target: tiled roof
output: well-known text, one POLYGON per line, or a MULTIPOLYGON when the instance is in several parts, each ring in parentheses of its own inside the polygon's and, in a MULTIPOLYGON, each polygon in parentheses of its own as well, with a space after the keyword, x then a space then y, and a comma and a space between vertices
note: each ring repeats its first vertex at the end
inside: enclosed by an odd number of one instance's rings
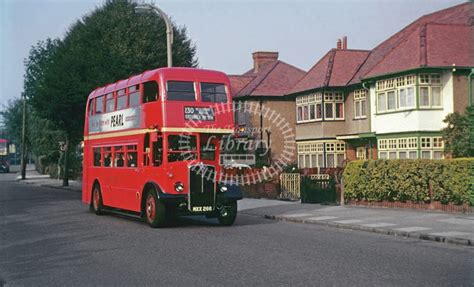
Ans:
POLYGON ((361 79, 419 67, 429 67, 450 66, 453 64, 466 67, 474 66, 473 36, 474 32, 473 26, 474 22, 473 4, 468 2, 423 16, 386 40, 373 49, 365 62, 349 84, 359 83, 361 79))
POLYGON ((326 86, 343 86, 347 85, 362 64, 366 59, 370 51, 361 50, 343 49, 331 49, 326 55, 321 58, 299 82, 292 88, 290 93, 294 93, 326 86))
POLYGON ((254 77, 250 76, 234 75, 229 75, 229 77, 231 85, 231 89, 232 95, 235 95, 245 87, 254 77))
POLYGON ((240 76, 230 76, 230 79, 234 98, 253 96, 283 96, 288 93, 291 88, 305 75, 304 71, 299 69, 280 60, 276 60, 265 64, 256 71, 252 69, 240 76))

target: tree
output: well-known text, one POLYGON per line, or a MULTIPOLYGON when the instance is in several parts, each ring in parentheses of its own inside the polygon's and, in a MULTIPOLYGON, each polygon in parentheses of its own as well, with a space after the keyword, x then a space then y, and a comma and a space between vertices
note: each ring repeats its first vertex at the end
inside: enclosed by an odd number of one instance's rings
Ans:
POLYGON ((453 157, 474 157, 474 106, 469 106, 471 107, 467 107, 465 113, 461 114, 457 112, 449 114, 442 122, 447 123, 447 127, 443 129, 443 138, 445 145, 445 151, 452 154, 453 157))
MULTIPOLYGON (((87 96, 94 89, 141 72, 145 70, 166 66, 166 30, 164 22, 155 14, 145 15, 134 13, 135 4, 125 0, 107 1, 104 5, 71 26, 64 39, 60 41, 50 41, 33 48, 27 65, 27 72, 30 64, 40 66, 36 63, 47 63, 45 67, 41 67, 41 72, 34 73, 33 81, 24 81, 28 84, 33 82, 32 92, 26 92, 33 107, 40 117, 48 119, 64 133, 67 147, 75 146, 82 138, 84 121, 84 114, 87 96), (43 57, 43 62, 36 59, 43 57), (47 52, 42 49, 46 47, 47 52)), ((173 62, 178 66, 196 66, 195 47, 187 37, 185 28, 177 28, 174 24, 173 62)), ((65 171, 63 185, 68 185, 68 177, 65 171)), ((67 159, 64 164, 67 171, 67 159)), ((67 155, 70 148, 66 148, 67 155)))
MULTIPOLYGON (((64 139, 63 133, 55 127, 51 121, 39 117, 36 112, 32 109, 30 105, 26 105, 26 138, 25 143, 27 150, 37 155, 45 155, 49 160, 56 161, 58 158, 57 146, 59 141, 64 139), (53 149, 50 147, 56 147, 53 149)), ((20 99, 15 99, 9 101, 0 114, 3 118, 5 128, 4 133, 5 133, 4 137, 16 144, 18 148, 21 148, 22 118, 23 101, 20 99)))
POLYGON ((3 111, 0 113, 3 118, 5 128, 4 129, 5 134, 4 137, 17 144, 21 142, 22 120, 22 101, 18 99, 9 100, 7 104, 3 107, 3 111))

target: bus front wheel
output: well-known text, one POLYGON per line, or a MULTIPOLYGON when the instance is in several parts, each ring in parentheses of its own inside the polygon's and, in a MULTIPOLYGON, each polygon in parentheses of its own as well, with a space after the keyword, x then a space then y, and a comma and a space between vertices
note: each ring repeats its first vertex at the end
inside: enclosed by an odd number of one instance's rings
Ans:
POLYGON ((92 202, 91 206, 92 210, 96 215, 100 215, 103 214, 103 204, 101 192, 100 187, 96 184, 93 189, 92 196, 92 202))
POLYGON ((224 226, 228 226, 232 225, 235 221, 237 214, 237 202, 233 202, 223 206, 218 212, 217 218, 220 225, 224 226))
POLYGON ((166 222, 166 207, 158 198, 155 190, 150 190, 147 194, 145 202, 145 208, 144 212, 146 221, 151 227, 155 228, 164 226, 166 222))

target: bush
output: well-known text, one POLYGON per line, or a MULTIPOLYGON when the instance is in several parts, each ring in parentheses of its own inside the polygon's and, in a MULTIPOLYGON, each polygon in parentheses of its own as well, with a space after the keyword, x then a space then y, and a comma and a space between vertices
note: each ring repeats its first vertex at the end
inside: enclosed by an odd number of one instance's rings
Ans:
POLYGON ((349 200, 382 201, 407 201, 420 202, 439 201, 445 204, 451 202, 455 204, 469 203, 474 206, 474 158, 466 158, 462 159, 440 160, 384 160, 362 161, 351 161, 344 170, 345 198, 349 200))
POLYGON ((45 156, 38 156, 36 161, 35 162, 35 167, 38 172, 42 174, 46 174, 47 172, 47 167, 49 166, 50 162, 49 158, 45 156))

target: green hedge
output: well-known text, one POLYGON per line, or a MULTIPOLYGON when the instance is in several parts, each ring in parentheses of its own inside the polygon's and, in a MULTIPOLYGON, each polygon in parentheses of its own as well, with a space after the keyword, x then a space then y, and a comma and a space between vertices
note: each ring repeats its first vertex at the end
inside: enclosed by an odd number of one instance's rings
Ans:
POLYGON ((420 202, 439 201, 443 203, 453 202, 455 204, 469 203, 474 206, 474 158, 463 158, 465 159, 437 160, 387 160, 353 161, 348 163, 343 174, 344 180, 344 195, 346 200, 387 201, 407 201, 420 202), (432 197, 429 191, 429 182, 432 187, 432 197))

